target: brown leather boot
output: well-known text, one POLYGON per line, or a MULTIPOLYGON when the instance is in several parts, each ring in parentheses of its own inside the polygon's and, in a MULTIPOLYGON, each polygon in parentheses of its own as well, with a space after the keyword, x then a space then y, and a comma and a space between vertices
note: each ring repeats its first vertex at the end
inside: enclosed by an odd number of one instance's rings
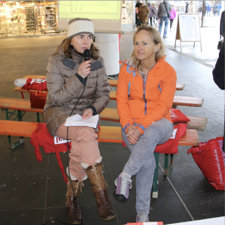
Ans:
POLYGON ((71 186, 71 182, 68 178, 67 188, 66 199, 66 205, 68 209, 69 219, 72 224, 81 224, 82 220, 82 214, 78 199, 77 197, 80 192, 82 192, 83 183, 78 181, 72 181, 72 185, 71 186), (73 190, 72 188, 73 186, 73 190))
POLYGON ((99 215, 102 220, 111 220, 115 218, 115 215, 112 208, 107 192, 107 187, 102 171, 102 163, 98 163, 100 164, 96 164, 93 166, 89 166, 86 170, 87 175, 90 180, 92 189, 96 199, 98 212, 99 215))

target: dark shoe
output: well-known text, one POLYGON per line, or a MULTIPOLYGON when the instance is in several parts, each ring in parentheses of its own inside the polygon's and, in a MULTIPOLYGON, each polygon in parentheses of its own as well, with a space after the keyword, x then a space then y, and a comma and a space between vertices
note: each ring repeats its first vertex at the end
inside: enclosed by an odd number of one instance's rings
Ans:
POLYGON ((102 171, 102 164, 100 163, 98 164, 93 165, 95 166, 91 166, 86 169, 86 172, 88 176, 91 183, 92 190, 95 196, 96 201, 97 205, 98 214, 102 220, 111 220, 115 218, 115 215, 112 208, 110 201, 108 197, 107 191, 107 187, 102 171))
POLYGON ((72 196, 70 199, 70 203, 68 209, 69 221, 73 224, 81 224, 82 222, 82 214, 81 210, 77 197, 72 196))
POLYGON ((108 198, 108 194, 107 194, 106 190, 101 190, 95 193, 95 195, 97 204, 98 212, 99 216, 101 219, 106 221, 111 220, 115 218, 115 215, 113 211, 112 207, 108 198))
POLYGON ((81 224, 82 220, 82 214, 78 199, 77 197, 80 192, 82 192, 83 183, 78 181, 72 181, 72 183, 69 179, 67 185, 66 201, 66 205, 68 209, 68 211, 69 219, 72 224, 81 224))

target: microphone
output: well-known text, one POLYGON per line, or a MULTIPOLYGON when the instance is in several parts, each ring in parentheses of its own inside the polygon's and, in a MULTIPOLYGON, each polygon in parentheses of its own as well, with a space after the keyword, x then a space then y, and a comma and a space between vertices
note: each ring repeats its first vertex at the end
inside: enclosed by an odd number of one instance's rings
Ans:
POLYGON ((90 60, 90 50, 89 49, 85 49, 83 55, 84 55, 84 59, 85 61, 90 60))

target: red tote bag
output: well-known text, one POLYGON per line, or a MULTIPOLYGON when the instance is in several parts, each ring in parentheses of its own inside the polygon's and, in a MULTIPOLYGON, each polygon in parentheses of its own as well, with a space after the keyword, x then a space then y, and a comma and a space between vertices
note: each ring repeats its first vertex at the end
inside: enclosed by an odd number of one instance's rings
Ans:
POLYGON ((197 146, 190 148, 187 153, 191 153, 194 160, 202 172, 209 182, 215 189, 220 190, 225 190, 225 153, 222 149, 223 143, 223 137, 220 137, 201 143, 197 146))

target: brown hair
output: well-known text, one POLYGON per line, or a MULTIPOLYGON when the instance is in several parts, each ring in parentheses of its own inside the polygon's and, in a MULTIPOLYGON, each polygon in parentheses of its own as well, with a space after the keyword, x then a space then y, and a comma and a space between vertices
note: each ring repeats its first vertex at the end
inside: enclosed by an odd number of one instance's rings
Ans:
MULTIPOLYGON (((159 44, 161 45, 160 49, 155 54, 155 58, 156 62, 165 55, 165 48, 162 40, 158 31, 154 28, 146 25, 143 25, 139 27, 138 28, 134 34, 133 37, 133 43, 135 43, 135 39, 137 34, 141 31, 144 30, 148 32, 153 41, 156 45, 159 44)), ((131 59, 134 67, 135 66, 140 71, 141 61, 136 58, 134 51, 132 52, 131 59)))
POLYGON ((139 20, 140 20, 142 24, 146 24, 148 20, 149 9, 147 5, 144 5, 140 6, 138 13, 139 20))
MULTIPOLYGON (((62 50, 65 56, 65 57, 72 58, 72 54, 73 46, 71 44, 72 37, 70 38, 64 39, 60 45, 58 46, 56 52, 52 55, 57 55, 62 50)), ((90 57, 94 59, 98 59, 99 55, 99 50, 95 45, 93 42, 90 49, 91 54, 90 57)))

